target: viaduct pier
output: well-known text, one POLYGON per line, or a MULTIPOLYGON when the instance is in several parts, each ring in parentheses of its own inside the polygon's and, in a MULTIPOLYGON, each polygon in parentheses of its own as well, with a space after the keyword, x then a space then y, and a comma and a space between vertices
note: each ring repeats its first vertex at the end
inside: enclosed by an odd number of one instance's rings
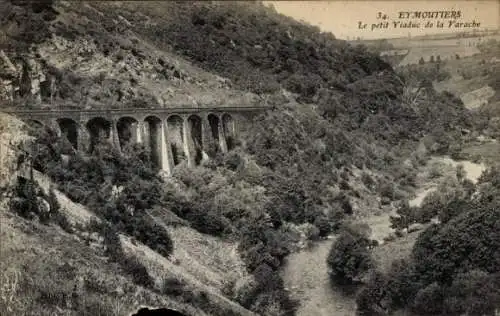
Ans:
POLYGON ((174 167, 183 161, 187 161, 188 167, 196 166, 210 152, 226 152, 233 148, 241 130, 245 128, 253 116, 270 108, 266 106, 239 106, 235 107, 210 107, 140 108, 110 109, 105 110, 97 109, 59 109, 55 110, 35 109, 1 109, 2 112, 17 116, 22 119, 40 126, 50 126, 66 137, 75 150, 91 152, 98 141, 109 141, 116 149, 121 150, 129 144, 141 143, 150 149, 153 162, 162 170, 170 175, 174 167))

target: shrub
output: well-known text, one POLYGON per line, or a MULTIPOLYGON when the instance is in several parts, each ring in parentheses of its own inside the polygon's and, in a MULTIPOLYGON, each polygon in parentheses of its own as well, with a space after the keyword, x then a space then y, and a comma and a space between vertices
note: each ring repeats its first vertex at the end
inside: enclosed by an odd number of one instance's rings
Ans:
POLYGON ((47 199, 46 199, 50 207, 50 211, 48 215, 50 218, 50 220, 56 223, 65 231, 69 233, 73 233, 73 228, 66 215, 61 211, 61 207, 56 195, 53 187, 50 187, 49 192, 47 199))
POLYGON ((135 257, 123 257, 119 262, 123 270, 132 277, 133 281, 137 284, 143 286, 147 288, 154 288, 154 281, 149 274, 146 267, 135 257))
POLYGON ((193 228, 199 231, 199 232, 216 236, 221 236, 232 231, 232 225, 230 221, 222 215, 218 214, 211 210, 204 210, 200 209, 197 205, 185 203, 181 204, 177 203, 172 210, 180 217, 190 222, 193 228))
POLYGON ((40 190, 36 181, 29 180, 24 178, 18 177, 18 180, 14 189, 14 197, 10 201, 10 209, 17 213, 19 215, 25 218, 29 219, 33 219, 33 217, 42 213, 42 210, 39 205, 38 198, 39 194, 37 192, 40 190))
POLYGON ((164 227, 157 224, 147 214, 138 214, 127 219, 129 220, 125 224, 125 231, 129 234, 135 237, 140 241, 163 256, 168 258, 173 251, 173 242, 169 234, 164 227))
POLYGON ((380 194, 382 198, 386 198, 390 200, 393 200, 395 197, 395 191, 393 185, 389 183, 387 183, 383 185, 380 190, 380 194))
POLYGON ((100 230, 104 238, 104 244, 106 247, 105 254, 113 261, 119 264, 122 269, 129 275, 130 275, 135 283, 142 286, 152 288, 154 285, 154 281, 149 274, 145 266, 135 257, 128 257, 123 251, 117 229, 108 223, 103 223, 101 224, 94 224, 97 230, 100 230))
POLYGON ((445 310, 448 314, 459 315, 465 314, 468 315, 493 315, 496 308, 499 308, 500 296, 500 273, 490 274, 480 270, 473 270, 465 273, 460 273, 455 277, 451 286, 446 289, 445 310))
POLYGON ((117 230, 112 226, 107 223, 104 223, 98 226, 100 229, 104 239, 105 251, 105 255, 109 256, 113 261, 119 261, 124 256, 122 248, 121 243, 117 230))
MULTIPOLYGON (((459 315, 463 314, 476 315, 493 315, 494 308, 498 308, 498 302, 500 298, 499 286, 500 282, 499 260, 500 238, 499 233, 500 213, 498 209, 499 199, 485 198, 484 193, 494 189, 491 183, 482 185, 477 196, 473 200, 466 203, 459 199, 446 204, 454 208, 458 206, 461 210, 456 215, 450 214, 446 222, 439 225, 432 225, 420 234, 412 250, 410 260, 394 263, 387 277, 386 290, 392 302, 393 309, 400 308, 410 308, 416 313, 428 315, 440 315, 444 314, 459 315)), ((497 190, 494 196, 499 195, 497 190)))
POLYGON ((437 178, 441 176, 442 176, 442 171, 440 167, 441 166, 434 165, 431 169, 429 173, 430 178, 433 179, 437 178))
POLYGON ((339 236, 333 244, 327 259, 327 263, 331 280, 335 283, 345 284, 346 283, 353 283, 359 280, 361 276, 371 268, 373 267, 373 261, 370 252, 369 252, 370 240, 365 232, 363 232, 357 227, 346 226, 341 229, 339 236))
POLYGON ((54 213, 58 213, 60 210, 60 204, 58 200, 53 187, 52 186, 49 190, 49 194, 47 198, 47 202, 48 202, 50 207, 50 211, 54 213))
POLYGON ((368 173, 364 172, 363 171, 361 178, 362 182, 364 183, 367 188, 372 189, 373 189, 376 183, 376 182, 368 173))
POLYGON ((460 214, 466 211, 470 206, 470 205, 467 201, 457 198, 455 198, 442 207, 438 214, 439 218, 442 224, 446 223, 460 214))
POLYGON ((284 289, 283 282, 278 272, 267 264, 261 264, 255 269, 254 273, 255 283, 245 292, 246 296, 239 296, 238 299, 241 305, 254 311, 260 314, 268 315, 269 309, 278 308, 280 315, 294 315, 294 312, 298 306, 297 302, 289 298, 287 293, 284 289))
POLYGON ((450 284, 455 274, 473 269, 481 269, 489 273, 497 272, 500 265, 500 258, 499 254, 500 248, 500 212, 494 207, 476 207, 478 208, 464 212, 451 220, 441 227, 436 225, 430 227, 420 235, 415 244, 412 254, 415 261, 415 265, 422 279, 428 284, 435 281, 446 284, 450 284))
POLYGON ((396 210, 397 216, 390 216, 391 228, 398 230, 403 230, 401 229, 408 228, 412 224, 417 222, 416 215, 418 209, 414 207, 410 207, 408 201, 405 200, 396 210))
POLYGON ((384 275, 376 271, 370 278, 367 284, 358 294, 356 298, 356 302, 357 306, 356 314, 360 316, 382 316, 388 314, 389 307, 389 302, 387 302, 386 283, 387 281, 384 275))
POLYGON ((442 312, 443 308, 444 300, 444 293, 442 287, 436 282, 434 282, 418 291, 416 295, 414 300, 414 304, 413 308, 417 313, 425 315, 438 315, 442 312))
POLYGON ((61 212, 57 212, 59 213, 55 214, 54 219, 55 223, 57 223, 62 229, 68 233, 73 233, 73 228, 70 222, 65 214, 61 212))
POLYGON ((163 279, 162 289, 162 293, 166 295, 175 296, 179 296, 183 294, 185 290, 184 289, 186 285, 184 282, 174 277, 167 277, 163 279))
MULTIPOLYGON (((318 228, 319 232, 319 237, 325 237, 329 235, 329 234, 337 229, 340 224, 340 220, 334 217, 336 216, 333 215, 329 216, 323 215, 318 215, 314 220, 313 225, 318 228)), ((340 217, 343 217, 343 214, 341 214, 340 217)))
POLYGON ((400 259, 392 262, 391 268, 387 274, 386 290, 387 294, 390 298, 393 309, 398 309, 409 305, 412 301, 418 291, 422 286, 412 261, 403 259, 400 259))
POLYGON ((307 223, 300 225, 298 228, 304 235, 307 240, 316 240, 319 238, 319 234, 320 232, 318 228, 312 224, 308 223, 307 223))

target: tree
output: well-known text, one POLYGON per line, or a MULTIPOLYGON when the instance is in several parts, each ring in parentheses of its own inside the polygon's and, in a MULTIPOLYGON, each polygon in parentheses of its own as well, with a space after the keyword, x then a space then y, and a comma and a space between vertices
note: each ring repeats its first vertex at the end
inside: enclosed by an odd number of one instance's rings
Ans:
POLYGON ((500 302, 500 273, 492 275, 480 270, 473 270, 466 273, 457 274, 451 286, 446 289, 447 295, 445 302, 446 313, 452 315, 494 315, 495 308, 498 308, 498 302, 500 302))
POLYGON ((55 191, 53 187, 51 186, 49 190, 49 196, 48 194, 47 202, 49 203, 50 209, 51 214, 56 214, 59 212, 60 208, 60 204, 55 193, 55 191))
POLYGON ((341 227, 341 232, 332 246, 327 259, 327 263, 331 280, 335 283, 342 284, 354 283, 360 280, 360 277, 371 268, 373 267, 373 260, 369 251, 371 242, 366 231, 351 225, 341 227))
POLYGON ((391 228, 398 230, 398 229, 402 229, 407 228, 412 224, 416 222, 415 216, 417 210, 415 207, 411 207, 406 199, 398 208, 396 212, 398 216, 390 216, 391 228))
POLYGON ((416 294, 413 307, 415 311, 423 315, 439 315, 443 309, 444 299, 444 290, 436 281, 424 288, 420 289, 420 291, 416 294))
POLYGON ((430 227, 420 235, 415 244, 412 254, 416 267, 421 279, 427 284, 434 282, 449 283, 453 280, 455 274, 467 271, 471 269, 480 269, 489 273, 499 272, 500 262, 500 212, 497 205, 471 206, 470 210, 461 213, 442 226, 434 225, 430 227))
POLYGON ((425 64, 425 61, 423 57, 421 57, 419 61, 420 66, 421 65, 425 64))
POLYGON ((357 296, 356 299, 357 308, 356 312, 358 316, 382 316, 388 314, 389 305, 387 300, 386 283, 387 282, 386 278, 383 274, 379 272, 375 272, 370 279, 368 283, 360 292, 357 296))

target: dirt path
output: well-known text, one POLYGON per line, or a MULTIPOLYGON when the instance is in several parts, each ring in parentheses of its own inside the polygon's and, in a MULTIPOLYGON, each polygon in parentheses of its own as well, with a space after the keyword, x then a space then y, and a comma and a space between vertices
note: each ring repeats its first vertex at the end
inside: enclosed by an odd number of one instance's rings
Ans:
MULTIPOLYGON (((307 316, 311 315, 318 316, 350 316, 355 315, 356 308, 354 298, 345 296, 339 291, 333 291, 330 286, 327 269, 326 260, 329 251, 334 240, 334 236, 330 239, 318 242, 310 249, 289 255, 287 259, 287 263, 283 271, 283 279, 293 298, 300 300, 301 304, 296 316, 307 316)), ((390 227, 389 214, 381 214, 363 220, 371 227, 372 233, 372 238, 380 241, 392 231, 390 227)), ((476 164, 468 161, 458 162, 446 157, 435 157, 431 159, 437 159, 454 167, 460 163, 464 166, 468 179, 475 182, 485 168, 483 164, 476 164)), ((418 190, 415 198, 410 201, 410 205, 420 205, 425 196, 437 188, 433 185, 427 183, 418 190)))

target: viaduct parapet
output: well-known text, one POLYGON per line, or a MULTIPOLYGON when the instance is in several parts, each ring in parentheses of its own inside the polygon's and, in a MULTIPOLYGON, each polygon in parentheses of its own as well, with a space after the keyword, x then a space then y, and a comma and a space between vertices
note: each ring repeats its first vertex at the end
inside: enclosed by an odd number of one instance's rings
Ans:
POLYGON ((270 108, 259 106, 241 106, 233 107, 191 108, 187 107, 171 108, 134 108, 101 110, 97 109, 87 110, 62 109, 54 110, 30 110, 8 109, 2 111, 16 116, 41 126, 49 126, 56 129, 60 135, 64 135, 76 150, 90 152, 99 141, 108 141, 119 150, 124 149, 127 145, 136 143, 143 144, 150 149, 153 162, 170 176, 174 167, 185 160, 190 167, 197 165, 210 154, 218 151, 226 152, 234 147, 240 132, 248 123, 252 117, 270 108))

